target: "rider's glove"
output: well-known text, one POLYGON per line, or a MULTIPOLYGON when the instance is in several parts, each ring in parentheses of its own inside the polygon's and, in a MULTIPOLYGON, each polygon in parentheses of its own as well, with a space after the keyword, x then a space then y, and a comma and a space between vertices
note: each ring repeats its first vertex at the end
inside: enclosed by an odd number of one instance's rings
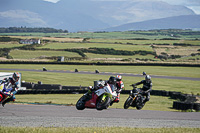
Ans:
POLYGON ((116 93, 120 93, 122 90, 123 89, 118 89, 117 88, 116 93))
POLYGON ((132 84, 133 87, 137 85, 133 84, 132 84))
POLYGON ((145 95, 147 93, 144 91, 143 90, 142 95, 145 95))

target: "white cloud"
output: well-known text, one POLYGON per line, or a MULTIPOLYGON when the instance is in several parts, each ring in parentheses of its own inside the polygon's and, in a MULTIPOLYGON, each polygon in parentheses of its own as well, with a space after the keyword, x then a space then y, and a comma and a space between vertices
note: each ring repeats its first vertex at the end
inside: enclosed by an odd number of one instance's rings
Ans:
POLYGON ((33 25, 31 24, 40 26, 46 26, 46 22, 43 21, 40 16, 36 13, 25 10, 8 10, 10 11, 0 12, 0 17, 2 17, 7 19, 14 20, 19 22, 23 22, 33 25))
POLYGON ((46 1, 54 3, 56 3, 61 0, 43 0, 46 1))
POLYGON ((200 6, 188 6, 188 8, 192 9, 196 14, 200 15, 200 6))

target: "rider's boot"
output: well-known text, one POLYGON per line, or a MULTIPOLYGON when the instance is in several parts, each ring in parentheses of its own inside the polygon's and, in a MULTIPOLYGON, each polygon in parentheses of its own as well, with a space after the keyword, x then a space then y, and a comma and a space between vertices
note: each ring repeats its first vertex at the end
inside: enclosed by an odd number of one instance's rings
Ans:
POLYGON ((5 104, 11 101, 14 101, 9 98, 5 100, 2 104, 2 105, 4 108, 5 104))
POLYGON ((110 106, 112 106, 114 102, 115 101, 111 101, 110 106))
POLYGON ((148 100, 146 98, 143 100, 143 104, 145 104, 148 100))

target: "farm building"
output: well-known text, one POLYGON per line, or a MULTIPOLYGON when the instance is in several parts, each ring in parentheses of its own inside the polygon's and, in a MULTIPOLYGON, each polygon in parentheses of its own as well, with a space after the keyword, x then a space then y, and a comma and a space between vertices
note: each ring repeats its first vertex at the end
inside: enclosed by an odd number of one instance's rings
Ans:
POLYGON ((20 40, 20 44, 40 44, 41 43, 40 39, 27 39, 23 40, 20 40))
POLYGON ((62 62, 64 61, 64 56, 59 56, 57 61, 62 62))

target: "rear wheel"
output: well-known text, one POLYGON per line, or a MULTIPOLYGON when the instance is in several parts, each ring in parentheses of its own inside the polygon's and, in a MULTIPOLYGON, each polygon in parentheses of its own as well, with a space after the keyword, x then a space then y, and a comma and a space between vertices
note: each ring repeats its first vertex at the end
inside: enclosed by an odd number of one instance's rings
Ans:
POLYGON ((77 110, 81 110, 85 109, 85 106, 86 98, 87 97, 83 96, 77 101, 76 106, 77 110))
POLYGON ((111 98, 108 96, 107 96, 104 98, 103 99, 104 95, 103 94, 97 102, 96 109, 99 110, 107 109, 111 101, 111 98))
POLYGON ((124 109, 128 109, 129 108, 131 103, 133 99, 130 95, 125 102, 124 105, 124 109))
POLYGON ((136 108, 137 110, 141 110, 143 108, 144 104, 142 98, 142 96, 138 96, 137 99, 136 108))

